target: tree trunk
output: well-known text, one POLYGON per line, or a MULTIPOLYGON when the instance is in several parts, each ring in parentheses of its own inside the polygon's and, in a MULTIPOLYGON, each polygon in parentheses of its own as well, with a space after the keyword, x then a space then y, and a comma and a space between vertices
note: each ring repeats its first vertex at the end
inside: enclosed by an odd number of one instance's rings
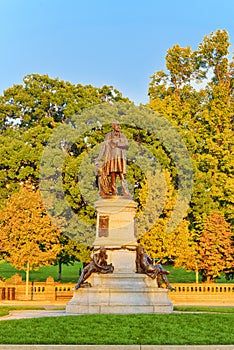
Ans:
POLYGON ((206 283, 212 283, 213 282, 213 278, 212 280, 211 276, 208 275, 206 278, 206 283))
POLYGON ((30 269, 29 262, 27 262, 26 273, 26 300, 28 300, 29 292, 29 271, 30 269))
POLYGON ((58 281, 60 281, 61 283, 62 277, 62 263, 60 259, 59 258, 59 263, 58 264, 59 268, 58 275, 58 281))
POLYGON ((199 273, 198 268, 196 263, 196 272, 195 270, 196 278, 196 283, 199 283, 199 273))
POLYGON ((199 274, 197 269, 196 272, 196 283, 199 283, 199 274))

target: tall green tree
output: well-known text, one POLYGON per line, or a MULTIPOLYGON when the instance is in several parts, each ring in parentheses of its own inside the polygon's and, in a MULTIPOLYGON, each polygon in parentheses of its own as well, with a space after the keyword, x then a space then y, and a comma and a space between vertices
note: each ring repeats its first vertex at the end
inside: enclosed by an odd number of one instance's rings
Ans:
POLYGON ((227 31, 223 30, 218 30, 206 36, 198 46, 197 50, 192 51, 190 47, 182 48, 177 44, 167 51, 166 60, 167 71, 155 72, 149 86, 149 107, 159 112, 176 126, 187 146, 194 164, 194 189, 189 211, 190 226, 199 235, 204 226, 205 219, 214 210, 219 210, 233 226, 234 201, 233 194, 234 187, 233 158, 233 119, 234 105, 233 94, 234 78, 233 71, 234 61, 229 59, 229 51, 230 43, 227 31))
MULTIPOLYGON (((126 98, 124 98, 120 92, 112 86, 105 85, 101 88, 97 88, 90 85, 73 84, 57 79, 52 79, 48 75, 30 74, 23 78, 23 83, 14 86, 4 91, 3 96, 0 96, 0 144, 1 148, 0 155, 0 207, 4 208, 8 199, 19 190, 22 185, 28 181, 32 182, 36 188, 38 188, 42 154, 54 130, 61 125, 65 125, 69 118, 75 115, 79 118, 78 113, 83 110, 96 105, 111 103, 115 101, 130 101, 126 98)), ((75 142, 72 149, 74 157, 69 157, 66 160, 67 171, 69 171, 74 163, 74 158, 79 156, 87 147, 83 137, 75 142)), ((84 206, 84 201, 81 194, 70 187, 73 196, 67 196, 72 208, 76 211, 83 210, 84 206)), ((66 146, 61 140, 61 147, 66 153, 66 146)), ((77 224, 74 221, 74 232, 77 228, 77 224)), ((84 209, 83 215, 86 215, 88 210, 84 209)), ((58 159, 55 156, 54 162, 58 159)))
POLYGON ((37 182, 39 177, 39 169, 41 156, 49 138, 53 131, 54 127, 64 123, 68 118, 86 108, 108 102, 119 101, 128 101, 128 99, 122 97, 121 93, 113 87, 104 85, 101 89, 88 85, 84 86, 80 84, 75 85, 58 79, 52 79, 48 75, 30 74, 23 78, 23 84, 16 85, 4 91, 3 96, 0 96, 0 132, 1 136, 0 143, 1 148, 0 157, 0 205, 4 203, 5 199, 11 194, 19 189, 19 183, 31 179, 37 182))
POLYGON ((109 101, 128 100, 123 98, 120 92, 112 86, 105 85, 101 88, 97 88, 90 85, 72 84, 56 78, 51 78, 47 75, 29 74, 23 78, 23 84, 16 85, 4 91, 4 95, 0 97, 0 129, 3 130, 11 126, 16 126, 26 129, 39 124, 42 126, 54 127, 57 123, 62 123, 71 116, 85 108, 109 101))
POLYGON ((58 266, 58 280, 61 281, 62 279, 62 266, 64 265, 68 265, 72 264, 76 261, 79 261, 85 263, 85 264, 89 262, 91 258, 91 249, 87 249, 87 245, 78 243, 74 240, 65 235, 61 234, 59 238, 60 246, 61 244, 61 249, 56 258, 56 263, 58 266))

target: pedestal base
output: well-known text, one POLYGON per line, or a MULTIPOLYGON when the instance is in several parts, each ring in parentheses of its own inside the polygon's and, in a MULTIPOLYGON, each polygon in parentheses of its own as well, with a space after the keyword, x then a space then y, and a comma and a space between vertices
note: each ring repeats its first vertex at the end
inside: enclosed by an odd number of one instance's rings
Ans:
POLYGON ((107 275, 93 274, 87 281, 93 286, 75 290, 73 297, 66 305, 66 314, 134 314, 143 313, 171 313, 173 310, 173 306, 168 297, 168 290, 163 288, 158 288, 155 280, 152 280, 147 276, 143 274, 131 273, 115 273, 107 275))

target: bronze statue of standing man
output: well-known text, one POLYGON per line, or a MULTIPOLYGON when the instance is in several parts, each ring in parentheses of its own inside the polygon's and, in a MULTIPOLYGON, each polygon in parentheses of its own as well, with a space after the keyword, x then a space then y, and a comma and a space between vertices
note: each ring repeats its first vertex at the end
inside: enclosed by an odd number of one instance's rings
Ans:
POLYGON ((120 132, 120 123, 116 121, 112 125, 113 130, 106 135, 102 148, 96 162, 99 187, 99 194, 101 197, 110 196, 118 196, 116 182, 118 176, 121 182, 122 187, 122 191, 121 195, 127 197, 131 197, 128 190, 127 185, 126 178, 126 150, 128 147, 128 141, 125 135, 120 132), (105 157, 104 162, 101 160, 105 157))

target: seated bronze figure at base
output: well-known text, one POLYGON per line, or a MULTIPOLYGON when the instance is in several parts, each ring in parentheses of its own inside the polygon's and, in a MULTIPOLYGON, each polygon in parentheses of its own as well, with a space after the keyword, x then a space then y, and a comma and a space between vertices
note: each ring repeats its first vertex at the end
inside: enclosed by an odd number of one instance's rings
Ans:
POLYGON ((152 258, 144 252, 144 248, 142 246, 138 246, 136 252, 136 272, 139 273, 143 273, 154 279, 156 278, 159 289, 162 285, 161 279, 166 285, 167 289, 171 290, 169 291, 175 290, 169 283, 167 277, 166 277, 170 272, 164 269, 161 264, 155 264, 154 266, 152 258))
POLYGON ((107 264, 107 258, 106 249, 104 248, 100 248, 99 253, 95 253, 90 263, 84 267, 84 268, 75 287, 76 290, 81 287, 84 286, 88 286, 87 282, 85 283, 84 283, 92 273, 103 273, 101 274, 112 273, 114 270, 114 266, 111 264, 107 264))

